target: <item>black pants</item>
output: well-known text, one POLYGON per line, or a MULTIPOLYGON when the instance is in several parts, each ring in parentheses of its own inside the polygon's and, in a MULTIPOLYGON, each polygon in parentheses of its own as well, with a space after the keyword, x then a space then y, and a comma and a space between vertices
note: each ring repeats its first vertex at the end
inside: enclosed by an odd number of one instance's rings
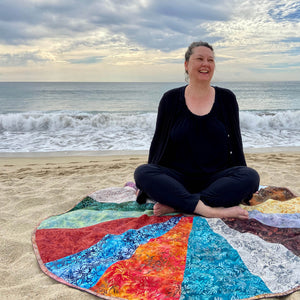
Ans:
POLYGON ((153 200, 172 207, 183 212, 189 213, 193 213, 200 198, 203 203, 212 207, 229 207, 238 205, 243 201, 249 200, 258 189, 259 185, 259 175, 255 170, 248 167, 242 166, 233 167, 203 178, 198 178, 187 176, 176 171, 162 166, 151 164, 145 164, 138 167, 135 171, 134 176, 137 187, 148 195, 153 200))

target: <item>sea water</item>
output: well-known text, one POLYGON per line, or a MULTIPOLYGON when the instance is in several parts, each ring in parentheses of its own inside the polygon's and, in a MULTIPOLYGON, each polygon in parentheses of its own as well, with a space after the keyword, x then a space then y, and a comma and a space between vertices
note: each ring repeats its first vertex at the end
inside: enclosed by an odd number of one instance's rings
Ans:
MULTIPOLYGON (((14 153, 19 152, 85 151, 133 150, 148 150, 154 131, 158 105, 163 93, 172 88, 184 85, 184 83, 42 83, 0 82, 0 152, 14 153)), ((215 82, 214 85, 231 89, 236 94, 240 110, 240 121, 244 148, 300 147, 300 82, 215 82)))

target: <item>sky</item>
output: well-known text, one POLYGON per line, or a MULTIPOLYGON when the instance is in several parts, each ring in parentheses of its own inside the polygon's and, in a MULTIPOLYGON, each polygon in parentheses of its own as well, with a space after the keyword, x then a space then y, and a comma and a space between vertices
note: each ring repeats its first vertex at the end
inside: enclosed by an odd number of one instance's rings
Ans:
POLYGON ((191 42, 200 40, 210 42, 215 49, 216 66, 214 81, 263 81, 300 80, 300 1, 288 0, 168 0, 14 0, 0 0, 0 81, 65 81, 116 82, 120 81, 147 82, 184 82, 184 53, 191 42))

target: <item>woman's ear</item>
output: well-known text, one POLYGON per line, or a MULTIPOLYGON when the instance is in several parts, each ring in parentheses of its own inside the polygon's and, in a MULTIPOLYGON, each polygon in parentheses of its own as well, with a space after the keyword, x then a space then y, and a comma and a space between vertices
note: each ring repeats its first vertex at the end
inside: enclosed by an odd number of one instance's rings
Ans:
POLYGON ((188 63, 186 60, 184 64, 185 69, 185 73, 188 74, 188 63))

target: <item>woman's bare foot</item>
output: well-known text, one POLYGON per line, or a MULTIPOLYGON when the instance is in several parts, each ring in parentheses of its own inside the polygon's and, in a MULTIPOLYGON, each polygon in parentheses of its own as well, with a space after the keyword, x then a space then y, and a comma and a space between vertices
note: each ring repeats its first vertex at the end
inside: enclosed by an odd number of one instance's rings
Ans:
POLYGON ((169 206, 165 205, 162 204, 157 202, 153 207, 153 212, 155 216, 161 216, 165 214, 172 213, 176 211, 175 209, 169 206))
POLYGON ((230 207, 226 208, 222 207, 212 207, 205 205, 200 199, 194 211, 194 213, 195 213, 208 218, 235 218, 239 219, 244 220, 248 219, 249 217, 248 211, 245 210, 238 206, 230 207))
MULTIPOLYGON (((199 201, 194 212, 196 214, 209 218, 235 218, 239 219, 244 220, 248 219, 249 217, 248 211, 245 210, 238 206, 230 207, 226 208, 222 207, 212 207, 205 205, 200 199, 199 201)), ((155 216, 161 216, 169 213, 173 213, 177 211, 174 208, 157 202, 153 207, 153 212, 155 216)))

